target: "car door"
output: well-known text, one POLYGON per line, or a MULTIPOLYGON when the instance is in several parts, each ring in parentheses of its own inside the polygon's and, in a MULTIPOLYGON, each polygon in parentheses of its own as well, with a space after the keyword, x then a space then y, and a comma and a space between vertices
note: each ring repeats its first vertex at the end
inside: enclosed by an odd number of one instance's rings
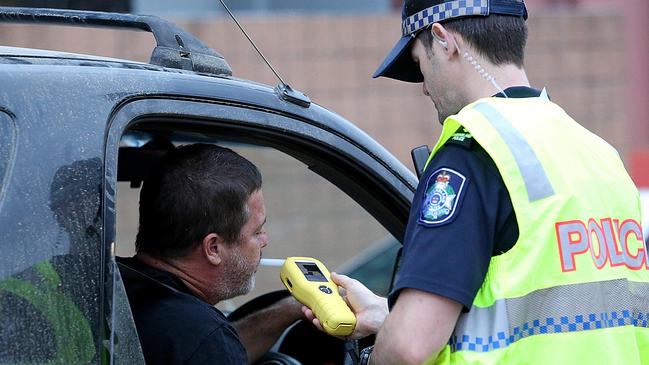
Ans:
MULTIPOLYGON (((296 115, 295 110, 269 107, 252 99, 245 102, 226 100, 166 96, 125 101, 113 115, 107 133, 105 206, 107 256, 112 264, 116 255, 128 256, 133 253, 134 235, 137 229, 137 197, 139 185, 152 161, 164 154, 163 144, 212 143, 229 147, 248 158, 259 167, 264 178, 264 195, 267 201, 268 227, 272 242, 264 252, 265 257, 310 256, 320 258, 331 270, 342 266, 360 252, 386 240, 401 241, 404 233, 410 202, 416 183, 414 176, 373 140, 345 120, 314 104, 299 111, 302 115, 296 115)), ((261 268, 257 274, 257 290, 249 295, 218 304, 225 313, 234 310, 243 303, 265 292, 281 289, 277 268, 261 268)), ((132 327, 126 300, 117 270, 112 270, 111 304, 107 306, 113 320, 112 328, 132 327)), ((391 278, 394 259, 387 260, 388 270, 380 270, 384 278, 373 278, 385 285, 391 278)), ((140 350, 133 346, 128 349, 115 349, 116 356, 131 359, 140 350)))

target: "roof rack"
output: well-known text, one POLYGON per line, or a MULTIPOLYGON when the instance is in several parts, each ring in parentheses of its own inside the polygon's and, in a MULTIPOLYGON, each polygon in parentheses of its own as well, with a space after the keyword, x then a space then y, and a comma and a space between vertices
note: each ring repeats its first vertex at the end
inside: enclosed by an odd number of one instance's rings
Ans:
POLYGON ((145 16, 128 14, 59 9, 0 7, 0 22, 55 24, 60 25, 120 28, 127 28, 151 32, 156 40, 157 44, 152 53, 150 63, 154 65, 224 76, 232 76, 232 71, 224 57, 206 45, 196 37, 170 22, 155 16, 145 16))

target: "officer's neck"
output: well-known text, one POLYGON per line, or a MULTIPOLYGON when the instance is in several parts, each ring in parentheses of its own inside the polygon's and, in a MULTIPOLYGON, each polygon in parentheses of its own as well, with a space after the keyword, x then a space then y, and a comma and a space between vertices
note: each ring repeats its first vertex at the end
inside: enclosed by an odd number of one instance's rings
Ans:
POLYGON ((465 64, 466 79, 465 90, 468 100, 471 102, 482 98, 491 96, 510 87, 519 86, 531 86, 524 69, 512 64, 499 66, 495 66, 484 60, 483 65, 490 75, 494 77, 496 85, 503 90, 500 90, 491 82, 482 77, 469 63, 465 64))

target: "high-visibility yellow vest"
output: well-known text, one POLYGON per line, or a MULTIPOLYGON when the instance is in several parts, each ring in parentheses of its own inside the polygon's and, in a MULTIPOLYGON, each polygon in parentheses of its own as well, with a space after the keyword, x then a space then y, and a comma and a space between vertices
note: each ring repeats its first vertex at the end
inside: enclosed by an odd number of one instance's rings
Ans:
POLYGON ((448 344, 439 354, 435 364, 649 364, 649 274, 648 253, 642 238, 639 195, 614 148, 570 118, 560 107, 543 97, 533 98, 486 98, 469 105, 457 114, 446 119, 440 139, 431 154, 431 159, 459 128, 464 127, 493 159, 509 192, 519 228, 519 239, 507 253, 492 257, 486 277, 469 312, 461 315, 448 344))

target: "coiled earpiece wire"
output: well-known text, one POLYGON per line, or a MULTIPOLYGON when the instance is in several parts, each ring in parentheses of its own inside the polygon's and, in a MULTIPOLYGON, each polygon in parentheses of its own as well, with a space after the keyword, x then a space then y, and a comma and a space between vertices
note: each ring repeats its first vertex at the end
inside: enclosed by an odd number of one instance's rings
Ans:
MULTIPOLYGON (((494 77, 487 72, 478 62, 475 58, 466 51, 462 52, 461 48, 459 46, 454 37, 451 37, 454 44, 462 56, 479 74, 482 78, 490 82, 498 92, 502 94, 505 98, 509 98, 505 92, 496 81, 494 77)), ((441 39, 433 32, 431 32, 434 38, 441 44, 446 48, 447 42, 441 39)))
MULTIPOLYGON (((499 92, 499 93, 503 94, 505 98, 509 98, 505 92, 496 81, 494 77, 487 72, 478 62, 478 61, 466 51, 462 53, 462 57, 473 66, 475 70, 479 73, 481 77, 490 82, 499 92)), ((461 52, 459 48, 458 46, 458 51, 461 52)), ((457 48, 457 43, 456 46, 457 48)))

